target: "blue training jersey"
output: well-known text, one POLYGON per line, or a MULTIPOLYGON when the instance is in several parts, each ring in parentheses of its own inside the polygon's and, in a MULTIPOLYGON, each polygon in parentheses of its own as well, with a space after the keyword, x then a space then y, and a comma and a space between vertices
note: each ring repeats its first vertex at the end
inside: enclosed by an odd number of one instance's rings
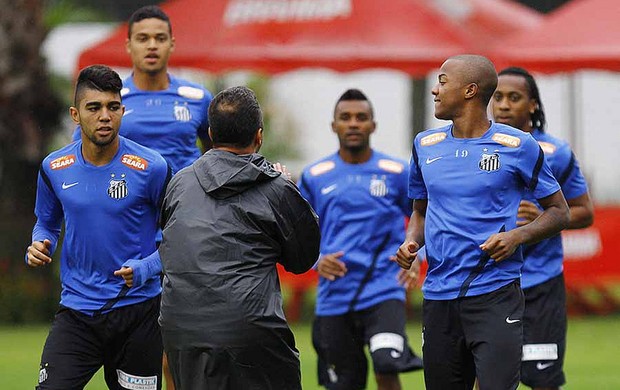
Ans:
MULTIPOLYGON (((534 130, 531 134, 538 142, 544 152, 549 167, 561 186, 562 192, 567 200, 574 199, 587 193, 588 189, 586 181, 580 170, 579 165, 570 147, 567 143, 539 130, 534 130)), ((524 263, 521 282, 523 288, 529 288, 547 281, 563 273, 563 252, 561 235, 559 234, 553 237, 535 244, 524 246, 523 251, 524 263)), ((528 191, 524 198, 540 206, 533 195, 528 191)))
POLYGON ((320 250, 322 255, 343 251, 344 255, 339 259, 346 264, 348 272, 344 277, 331 281, 321 277, 319 281, 316 309, 317 316, 336 315, 367 308, 389 299, 405 300, 405 289, 397 283, 398 264, 388 259, 394 255, 404 240, 405 217, 411 215, 411 203, 406 196, 407 186, 407 163, 373 150, 370 160, 360 164, 345 163, 337 152, 309 166, 303 171, 299 184, 300 191, 318 213, 321 232, 320 250))
POLYGON ((123 277, 113 275, 128 259, 142 259, 156 252, 155 237, 158 227, 159 211, 165 188, 170 175, 167 163, 159 154, 132 141, 120 137, 119 149, 111 162, 104 166, 94 166, 85 161, 81 152, 82 142, 78 141, 48 155, 42 163, 38 178, 35 212, 37 219, 32 236, 33 241, 51 240, 54 252, 64 219, 65 230, 60 267, 62 288, 60 305, 89 314, 103 308, 110 301, 126 293, 112 308, 116 308, 137 303, 158 295, 161 291, 159 275, 150 275, 144 282, 125 291, 123 277))
MULTIPOLYGON (((156 91, 146 91, 140 90, 134 85, 132 75, 124 80, 121 92, 122 102, 126 108, 120 128, 120 135, 159 152, 168 162, 174 173, 194 162, 201 154, 196 144, 197 136, 203 138, 208 137, 208 107, 212 98, 212 94, 200 85, 169 75, 170 84, 166 90, 156 91)), ((73 136, 74 141, 80 139, 80 130, 78 126, 73 136)))
POLYGON ((412 152, 409 181, 409 197, 413 199, 428 199, 425 223, 425 242, 428 270, 423 287, 424 298, 434 300, 454 299, 460 296, 475 296, 491 292, 519 278, 523 261, 520 247, 511 257, 497 263, 478 247, 493 234, 515 228, 518 206, 528 187, 537 199, 547 197, 558 191, 560 187, 546 163, 541 148, 531 135, 506 125, 492 123, 489 129, 479 138, 453 138, 452 125, 425 131, 416 136, 412 152))

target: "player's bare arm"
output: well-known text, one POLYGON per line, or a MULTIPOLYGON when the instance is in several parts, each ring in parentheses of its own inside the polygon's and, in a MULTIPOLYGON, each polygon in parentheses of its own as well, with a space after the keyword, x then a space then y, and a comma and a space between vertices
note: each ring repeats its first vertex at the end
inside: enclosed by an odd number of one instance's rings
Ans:
MULTIPOLYGON (((578 229, 585 228, 592 225, 594 216, 592 202, 588 193, 587 193, 567 201, 570 213, 570 221, 567 229, 578 229)), ((543 211, 534 203, 526 200, 522 200, 518 210, 518 215, 517 226, 523 226, 535 220, 543 211)))
POLYGON ((417 252, 424 242, 424 227, 426 212, 428 202, 425 198, 424 200, 416 199, 413 203, 413 211, 407 228, 405 240, 398 250, 395 256, 390 259, 396 261, 400 267, 406 270, 410 270, 414 261, 417 259, 417 252))
POLYGON ((590 197, 588 193, 587 193, 567 201, 570 212, 570 220, 567 229, 579 229, 591 226, 594 220, 594 208, 590 197))
POLYGON ((519 245, 535 243, 543 239, 551 237, 567 227, 570 219, 569 207, 560 189, 559 191, 545 198, 538 199, 539 204, 543 207, 544 211, 534 220, 530 223, 507 232, 504 232, 491 235, 480 247, 484 251, 488 253, 490 257, 497 261, 501 261, 511 256, 519 245))
POLYGON ((521 200, 518 210, 517 217, 517 226, 523 226, 530 223, 536 219, 543 211, 534 203, 530 201, 526 200, 521 200))
POLYGON ((33 267, 37 267, 45 265, 52 262, 51 253, 50 254, 51 246, 51 241, 46 238, 43 242, 39 241, 33 241, 31 245, 27 249, 27 262, 29 266, 33 267))
POLYGON ((398 275, 397 274, 398 283, 404 287, 408 292, 413 290, 417 285, 419 279, 420 267, 420 261, 414 261, 409 269, 400 269, 398 275))
POLYGON ((317 265, 317 270, 320 276, 332 281, 344 276, 347 271, 346 264, 339 259, 344 255, 344 252, 340 251, 339 252, 328 254, 321 257, 317 265))

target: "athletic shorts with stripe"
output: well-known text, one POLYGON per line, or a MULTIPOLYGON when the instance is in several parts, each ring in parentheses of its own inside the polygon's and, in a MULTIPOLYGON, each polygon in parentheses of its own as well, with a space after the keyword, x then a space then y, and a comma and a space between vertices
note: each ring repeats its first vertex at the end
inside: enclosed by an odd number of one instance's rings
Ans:
POLYGON ((457 298, 452 300, 423 300, 423 346, 424 368, 426 389, 431 390, 460 389, 471 389, 477 376, 480 390, 505 390, 516 389, 519 385, 523 332, 523 322, 524 298, 518 279, 492 292, 478 296, 457 298))
POLYGON ((159 296, 140 303, 122 307, 105 313, 92 316, 64 307, 59 308, 54 319, 42 353, 37 390, 54 390, 83 389, 98 370, 103 366, 105 380, 109 389, 116 390, 131 389, 152 390, 160 390, 163 348, 160 329, 157 322, 160 300, 159 296))
POLYGON ((397 300, 388 300, 364 310, 333 316, 316 316, 313 326, 313 344, 318 356, 318 370, 319 384, 331 390, 342 389, 353 390, 366 388, 367 370, 367 362, 364 347, 368 346, 375 373, 384 374, 396 374, 421 369, 422 361, 410 348, 405 332, 406 314, 404 302, 397 300))
POLYGON ((565 282, 563 274, 562 274, 545 282, 524 290, 525 299, 524 330, 524 341, 521 371, 521 381, 529 387, 546 387, 553 388, 562 386, 565 382, 565 376, 563 370, 563 366, 566 343, 567 323, 565 282))

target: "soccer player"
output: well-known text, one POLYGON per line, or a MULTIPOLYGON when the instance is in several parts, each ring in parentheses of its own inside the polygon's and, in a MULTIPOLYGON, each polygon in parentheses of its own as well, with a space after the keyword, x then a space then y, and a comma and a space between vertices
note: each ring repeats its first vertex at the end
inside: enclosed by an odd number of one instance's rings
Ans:
MULTIPOLYGON (((197 145, 197 136, 204 150, 208 150, 211 144, 208 134, 208 121, 207 110, 212 97, 211 93, 197 84, 178 78, 167 72, 169 56, 173 53, 175 42, 169 17, 157 6, 145 6, 134 12, 129 20, 126 48, 131 58, 133 66, 132 74, 123 81, 122 98, 126 108, 120 131, 120 135, 153 149, 160 153, 169 163, 174 173, 196 160, 202 154, 197 145)), ((79 128, 74 135, 74 139, 79 139, 79 128)))
MULTIPOLYGON (((128 22, 128 37, 126 43, 126 48, 133 65, 132 74, 123 81, 122 98, 126 109, 119 134, 125 137, 157 151, 167 160, 174 173, 194 162, 202 153, 197 145, 197 137, 204 152, 212 146, 208 134, 208 119, 207 110, 212 97, 210 92, 197 84, 176 77, 168 73, 168 61, 174 50, 175 43, 170 19, 158 6, 150 5, 136 10, 131 16, 128 22)), ((164 355, 164 373, 169 390, 174 390, 164 355)), ((74 134, 74 139, 80 138, 79 127, 74 134)), ((161 236, 157 235, 157 240, 161 241, 161 236)))
POLYGON ((404 238, 405 219, 411 212, 411 203, 407 197, 407 163, 370 148, 370 137, 376 127, 372 105, 364 93, 354 88, 344 92, 336 103, 331 126, 339 141, 339 150, 304 169, 299 184, 302 193, 319 215, 321 230, 321 255, 315 267, 320 276, 313 333, 313 342, 319 358, 319 383, 329 389, 366 389, 367 363, 364 347, 368 346, 379 390, 401 389, 398 373, 420 369, 423 363, 409 347, 405 330, 406 317, 405 302, 406 289, 399 282, 413 287, 418 274, 415 270, 399 273, 399 266, 390 260, 404 238))
POLYGON ((497 74, 492 63, 484 57, 475 55, 462 55, 449 58, 441 67, 437 84, 433 89, 436 118, 453 121, 450 125, 425 131, 416 136, 412 152, 409 177, 409 197, 415 200, 405 240, 397 252, 397 262, 407 270, 415 260, 418 247, 425 245, 428 270, 423 287, 423 352, 426 389, 471 389, 477 376, 481 390, 516 389, 519 383, 522 343, 524 299, 520 284, 520 273, 523 263, 521 246, 554 236, 567 226, 569 218, 568 207, 558 184, 545 161, 543 152, 532 136, 507 125, 491 123, 487 117, 487 106, 497 86, 497 74), (528 189, 544 210, 532 223, 517 226, 517 212, 520 202, 528 189))
MULTIPOLYGON (((566 315, 566 294, 563 273, 563 253, 561 236, 557 235, 543 241, 523 248, 524 263, 521 282, 525 297, 525 313, 523 318, 524 340, 521 374, 521 382, 535 389, 559 389, 565 382, 563 365, 566 343, 567 320, 566 315)), ((532 75, 522 68, 512 67, 499 72, 498 85, 491 102, 495 122, 509 125, 529 133, 536 139, 544 152, 549 167, 559 183, 570 209, 569 229, 585 228, 593 223, 593 206, 588 193, 588 188, 577 161, 568 144, 550 135, 545 132, 545 115, 537 84, 532 75)), ((542 211, 535 198, 528 192, 519 205, 517 226, 525 225, 535 220, 542 211)))
POLYGON ((160 203, 170 174, 167 163, 158 153, 117 135, 124 110, 120 93, 122 86, 121 77, 108 67, 97 65, 81 70, 76 84, 74 106, 70 108, 71 117, 81 128, 81 139, 47 156, 42 163, 38 178, 35 211, 37 219, 26 255, 27 264, 33 268, 50 264, 64 220, 65 234, 60 266, 62 287, 60 304, 42 352, 38 389, 82 389, 103 364, 106 383, 110 389, 160 389, 162 345, 160 330, 157 321, 161 291, 160 280, 161 264, 155 245, 160 203))
POLYGON ((293 335, 284 316, 276 263, 280 263, 289 271, 299 274, 310 269, 318 257, 320 234, 316 215, 295 185, 258 153, 263 141, 263 123, 261 109, 253 92, 245 87, 232 87, 216 95, 209 107, 210 132, 213 142, 213 148, 173 177, 166 193, 162 210, 163 240, 159 248, 164 270, 164 278, 160 321, 164 343, 175 385, 178 389, 301 389, 300 362, 293 335))

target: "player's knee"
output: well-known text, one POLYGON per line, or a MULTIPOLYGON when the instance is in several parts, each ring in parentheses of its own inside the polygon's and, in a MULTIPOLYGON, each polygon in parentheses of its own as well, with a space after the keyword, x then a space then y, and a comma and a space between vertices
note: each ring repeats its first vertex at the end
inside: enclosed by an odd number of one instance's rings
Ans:
POLYGON ((379 333, 370 338, 369 344, 369 348, 373 362, 374 371, 378 373, 384 374, 399 373, 401 364, 405 347, 405 340, 403 336, 396 333, 379 333))
POLYGON ((400 371, 401 362, 400 362, 402 353, 397 350, 385 348, 376 351, 372 353, 373 366, 375 373, 386 374, 394 374, 400 371))

